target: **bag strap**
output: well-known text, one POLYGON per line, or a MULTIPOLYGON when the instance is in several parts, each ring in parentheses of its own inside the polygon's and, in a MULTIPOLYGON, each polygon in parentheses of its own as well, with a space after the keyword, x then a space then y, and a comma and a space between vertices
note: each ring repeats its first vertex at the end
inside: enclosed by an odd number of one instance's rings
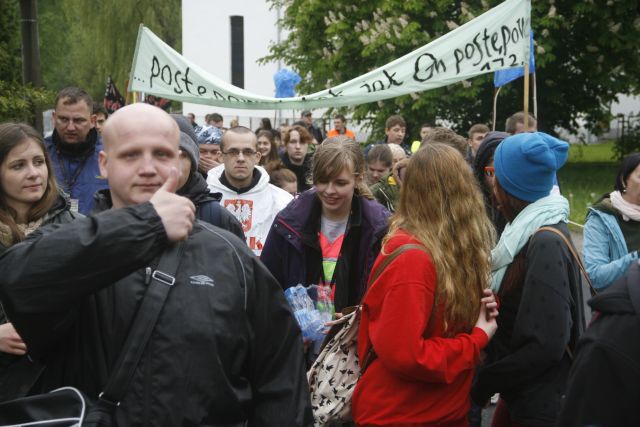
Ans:
MULTIPOLYGON (((598 293, 593 286, 580 257, 579 257, 570 241, 566 237, 561 231, 549 226, 545 226, 540 228, 535 232, 537 233, 541 231, 548 231, 556 234, 561 237, 564 242, 567 246, 570 252, 577 263, 590 288, 591 295, 594 296, 598 293)), ((568 344, 564 349, 572 363, 574 359, 574 355, 568 344)))
POLYGON ((426 253, 428 253, 426 249, 423 245, 417 244, 404 244, 397 248, 382 261, 372 273, 369 277, 368 285, 365 294, 362 299, 363 302, 366 296, 371 288, 373 284, 392 261, 394 260, 402 253, 409 250, 414 249, 420 250, 426 253))
MULTIPOLYGON (((420 244, 404 244, 397 248, 382 261, 372 273, 369 278, 369 281, 367 289, 361 301, 363 301, 372 287, 374 283, 391 262, 397 258, 403 252, 413 249, 420 250, 428 254, 427 248, 420 244)), ((374 350, 372 343, 369 340, 369 348, 363 360, 361 371, 361 376, 368 367, 377 357, 377 355, 374 350)), ((435 299, 435 294, 434 297, 434 301, 426 331, 431 332, 434 317, 435 317, 436 306, 435 299)))
POLYGON ((210 200, 202 204, 195 214, 197 214, 197 218, 218 227, 221 227, 221 208, 220 203, 214 200, 210 200))
POLYGON ((577 263, 590 288, 590 292, 592 297, 598 293, 594 287, 583 263, 581 259, 575 250, 573 246, 564 234, 560 231, 552 227, 546 226, 538 229, 536 232, 537 233, 541 231, 549 231, 554 233, 560 236, 567 246, 573 257, 577 263))
POLYGON ((103 391, 99 396, 99 402, 103 402, 114 408, 120 405, 121 401, 132 378, 153 330, 157 322, 159 315, 171 289, 175 282, 175 275, 180 262, 184 244, 180 242, 173 245, 162 254, 157 268, 151 275, 151 280, 136 314, 129 333, 119 355, 112 373, 103 391))

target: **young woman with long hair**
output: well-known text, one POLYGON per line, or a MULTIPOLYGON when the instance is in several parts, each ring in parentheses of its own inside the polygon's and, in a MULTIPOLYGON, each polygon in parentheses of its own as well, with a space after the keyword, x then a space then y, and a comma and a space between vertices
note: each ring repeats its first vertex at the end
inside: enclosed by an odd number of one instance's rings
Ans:
POLYGON ((362 366, 370 353, 375 356, 356 385, 353 400, 353 417, 357 425, 368 426, 430 426, 435 425, 466 426, 469 407, 469 392, 480 353, 496 330, 496 303, 488 288, 490 275, 490 250, 494 235, 493 227, 484 213, 483 200, 471 171, 459 151, 442 144, 428 144, 413 155, 409 161, 401 189, 400 202, 393 217, 380 254, 373 267, 373 272, 396 250, 407 244, 421 245, 423 249, 411 248, 394 257, 372 284, 363 302, 358 341, 358 352, 362 366))
POLYGON ((551 194, 557 170, 561 168, 568 156, 568 144, 542 132, 516 134, 507 138, 499 144, 494 154, 495 183, 494 190, 498 207, 508 222, 497 245, 492 251, 492 288, 499 298, 501 315, 498 321, 498 332, 487 349, 487 356, 479 370, 470 396, 479 406, 484 406, 492 394, 501 393, 492 423, 493 427, 531 426, 552 426, 556 424, 576 343, 584 327, 584 307, 579 267, 570 249, 571 241, 568 227, 569 203, 562 195, 551 194))
POLYGON ((282 166, 282 163, 279 155, 274 133, 272 130, 261 130, 257 132, 257 144, 258 150, 261 154, 259 162, 259 166, 263 166, 269 174, 274 170, 282 166))
MULTIPOLYGON (((0 127, 0 254, 16 243, 26 240, 26 236, 41 226, 52 223, 66 223, 81 215, 70 212, 69 198, 59 191, 51 163, 40 134, 27 124, 15 123, 2 123, 0 127)), ((1 401, 26 393, 36 380, 41 368, 33 364, 25 355, 27 351, 26 346, 5 315, 0 302, 0 378, 1 401), (18 368, 15 363, 25 365, 18 368)))
POLYGON ((279 213, 273 223, 260 258, 284 289, 299 284, 329 286, 336 311, 359 303, 366 287, 367 277, 380 248, 381 241, 387 230, 388 211, 374 201, 365 183, 365 161, 359 145, 344 136, 326 139, 316 150, 313 157, 312 174, 314 187, 304 192, 279 213))

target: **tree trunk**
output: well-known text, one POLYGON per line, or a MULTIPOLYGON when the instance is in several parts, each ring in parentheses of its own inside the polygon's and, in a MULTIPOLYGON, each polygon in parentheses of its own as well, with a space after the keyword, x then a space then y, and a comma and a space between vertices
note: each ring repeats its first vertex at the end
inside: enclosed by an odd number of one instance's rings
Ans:
MULTIPOLYGON (((36 0, 21 0, 21 24, 22 46, 23 70, 23 84, 31 83, 33 87, 42 87, 42 78, 40 66, 40 58, 36 0)), ((34 127, 41 133, 43 132, 43 121, 42 112, 40 108, 32 103, 32 110, 34 118, 33 123, 34 127)))

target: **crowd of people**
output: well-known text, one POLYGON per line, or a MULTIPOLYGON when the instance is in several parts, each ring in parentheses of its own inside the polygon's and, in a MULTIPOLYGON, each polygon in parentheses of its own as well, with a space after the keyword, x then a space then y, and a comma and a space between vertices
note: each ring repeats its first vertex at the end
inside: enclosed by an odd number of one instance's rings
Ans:
POLYGON ((485 124, 472 125, 466 138, 447 128, 422 124, 419 141, 408 141, 406 121, 398 114, 386 119, 384 140, 361 147, 343 115, 334 116, 334 128, 327 133, 313 124, 311 111, 303 111, 299 122, 276 130, 266 118, 255 131, 234 122, 226 129, 221 114, 208 114, 200 127, 192 114, 172 115, 147 104, 127 105, 110 116, 81 88, 62 89, 55 101, 53 134, 46 138, 24 123, 0 123, 0 403, 71 385, 96 400, 118 366, 125 343, 152 280, 168 276, 171 290, 124 396, 113 408, 117 425, 316 426, 306 373, 323 348, 323 339, 306 339, 284 291, 302 284, 311 300, 337 319, 355 306, 359 307, 358 357, 368 365, 352 391, 352 426, 479 426, 483 408, 496 401, 492 426, 631 425, 640 418, 636 408, 639 347, 629 335, 637 332, 640 228, 640 153, 623 160, 612 190, 590 208, 585 224, 583 256, 586 274, 600 294, 589 302, 597 314, 586 332, 582 269, 568 230, 569 205, 556 176, 568 158, 568 143, 537 130, 536 119, 517 112, 506 121, 505 132, 492 132, 485 124), (178 270, 172 275, 160 269, 159 258, 177 246, 178 270))

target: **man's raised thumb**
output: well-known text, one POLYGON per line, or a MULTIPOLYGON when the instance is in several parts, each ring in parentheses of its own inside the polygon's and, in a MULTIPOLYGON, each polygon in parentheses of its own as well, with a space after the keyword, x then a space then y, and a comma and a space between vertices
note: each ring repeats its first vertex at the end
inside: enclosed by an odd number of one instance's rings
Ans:
POLYGON ((171 193, 175 193, 178 187, 179 173, 176 167, 171 167, 169 174, 166 180, 160 189, 171 193))

